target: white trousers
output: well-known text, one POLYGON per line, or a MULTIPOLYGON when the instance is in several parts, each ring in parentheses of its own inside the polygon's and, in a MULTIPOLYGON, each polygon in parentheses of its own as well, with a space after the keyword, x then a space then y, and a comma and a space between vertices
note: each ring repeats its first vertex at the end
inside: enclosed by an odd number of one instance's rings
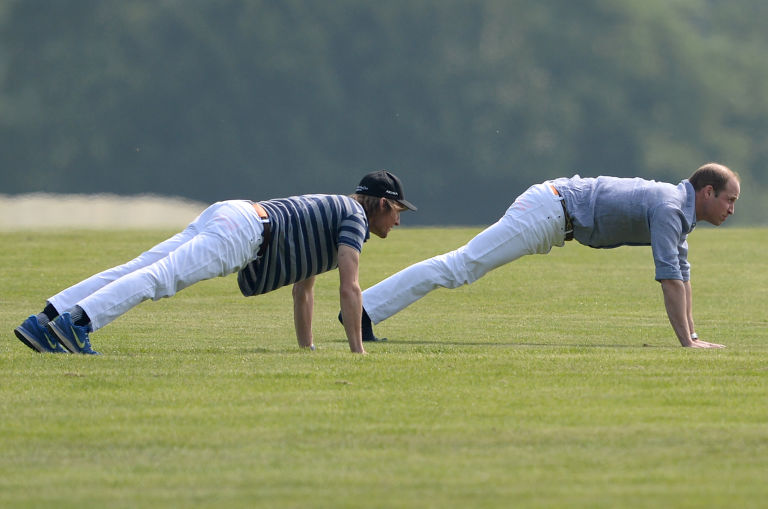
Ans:
POLYGON ((493 269, 529 254, 547 254, 554 245, 560 247, 564 245, 565 233, 565 218, 559 196, 555 195, 548 183, 533 185, 517 198, 501 219, 480 233, 467 244, 453 251, 417 263, 393 275, 363 292, 363 306, 373 322, 378 323, 395 314, 438 287, 453 288, 472 283, 493 269))
POLYGON ((182 232, 159 244, 127 263, 101 272, 59 293, 47 300, 61 313, 77 305, 83 308, 90 318, 94 330, 101 328, 143 301, 168 297, 197 282, 219 276, 225 276, 238 271, 255 258, 263 238, 263 226, 250 201, 233 200, 216 203, 207 208, 182 232))

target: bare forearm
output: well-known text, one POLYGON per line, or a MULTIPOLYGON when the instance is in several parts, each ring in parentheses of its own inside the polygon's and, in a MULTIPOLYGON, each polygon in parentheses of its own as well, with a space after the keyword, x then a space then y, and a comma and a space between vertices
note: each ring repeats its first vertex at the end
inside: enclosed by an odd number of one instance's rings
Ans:
POLYGON ((312 322, 314 298, 314 279, 295 284, 293 288, 294 318, 294 322, 297 340, 300 347, 311 347, 313 343, 312 322))
POLYGON ((686 287, 682 280, 662 280, 661 283, 663 292, 666 311, 671 325, 681 345, 685 347, 692 346, 691 332, 689 318, 689 308, 686 287))
POLYGON ((661 283, 664 296, 665 305, 669 320, 682 346, 686 347, 705 348, 724 348, 724 345, 708 342, 690 337, 694 331, 694 323, 692 313, 692 292, 690 282, 685 282, 677 280, 662 280, 661 283))
POLYGON ((340 305, 342 313, 345 331, 351 351, 357 353, 365 353, 362 342, 361 320, 362 312, 362 293, 359 287, 340 288, 340 305))
POLYGON ((690 333, 695 333, 695 328, 692 310, 692 289, 690 281, 686 281, 682 284, 684 285, 686 302, 686 309, 688 325, 690 333))
POLYGON ((359 252, 349 246, 341 245, 338 252, 339 260, 338 264, 339 268, 340 284, 339 288, 340 294, 340 303, 345 331, 352 352, 366 354, 362 342, 361 320, 362 312, 362 292, 359 285, 358 278, 359 252))

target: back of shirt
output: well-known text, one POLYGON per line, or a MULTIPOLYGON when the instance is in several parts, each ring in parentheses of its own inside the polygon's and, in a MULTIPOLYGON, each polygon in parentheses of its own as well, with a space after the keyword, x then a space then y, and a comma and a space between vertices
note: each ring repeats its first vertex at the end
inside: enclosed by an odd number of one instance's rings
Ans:
POLYGON ((238 275, 238 282, 241 292, 247 296, 263 294, 336 268, 338 264, 338 246, 344 244, 361 252, 363 243, 369 238, 367 219, 362 206, 352 198, 340 195, 305 195, 259 202, 267 212, 270 219, 271 239, 262 258, 251 261, 238 275))
POLYGON ((571 178, 555 179, 552 183, 564 198, 566 207, 574 226, 574 238, 582 244, 597 248, 609 248, 624 245, 651 245, 656 266, 656 279, 689 279, 689 266, 687 259, 687 235, 695 227, 695 193, 690 183, 686 180, 677 185, 638 178, 622 178, 612 177, 582 178, 577 175, 571 178))

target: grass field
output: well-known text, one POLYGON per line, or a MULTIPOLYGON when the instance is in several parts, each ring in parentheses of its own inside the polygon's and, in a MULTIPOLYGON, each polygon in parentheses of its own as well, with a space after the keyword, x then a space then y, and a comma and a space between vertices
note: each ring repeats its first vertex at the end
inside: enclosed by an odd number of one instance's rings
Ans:
MULTIPOLYGON (((768 258, 768 229, 699 229, 690 238, 696 326, 701 338, 727 344, 727 350, 681 349, 668 324, 648 247, 593 250, 571 243, 547 256, 528 257, 499 269, 471 286, 433 293, 375 329, 391 341, 367 346, 368 356, 352 356, 338 322, 337 272, 318 277, 315 316, 316 352, 300 351, 295 344, 289 289, 250 299, 240 297, 234 276, 203 282, 170 299, 145 303, 91 337, 100 357, 35 354, 16 340, 12 331, 25 317, 40 310, 46 297, 98 271, 127 260, 173 232, 0 233, 1 304, 0 377, 0 507, 416 507, 571 507, 596 508, 667 507, 768 507, 768 258)), ((460 246, 478 230, 465 228, 425 229, 397 229, 387 241, 370 240, 362 256, 361 282, 364 288, 410 263, 460 246)))

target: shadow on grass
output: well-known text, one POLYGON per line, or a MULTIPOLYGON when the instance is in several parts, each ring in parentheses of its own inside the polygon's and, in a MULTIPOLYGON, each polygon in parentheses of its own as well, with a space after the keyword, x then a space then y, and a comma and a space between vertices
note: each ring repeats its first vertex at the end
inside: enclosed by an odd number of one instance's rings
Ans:
MULTIPOLYGON (((401 344, 446 346, 444 345, 457 346, 483 346, 506 347, 524 347, 539 348, 543 347, 556 348, 627 348, 631 349, 638 348, 679 348, 675 345, 657 345, 645 343, 639 344, 605 344, 583 343, 543 343, 521 342, 467 342, 445 341, 411 340, 395 340, 382 343, 385 344, 396 345, 401 344)), ((375 345, 375 343, 365 343, 366 347, 375 345)))

